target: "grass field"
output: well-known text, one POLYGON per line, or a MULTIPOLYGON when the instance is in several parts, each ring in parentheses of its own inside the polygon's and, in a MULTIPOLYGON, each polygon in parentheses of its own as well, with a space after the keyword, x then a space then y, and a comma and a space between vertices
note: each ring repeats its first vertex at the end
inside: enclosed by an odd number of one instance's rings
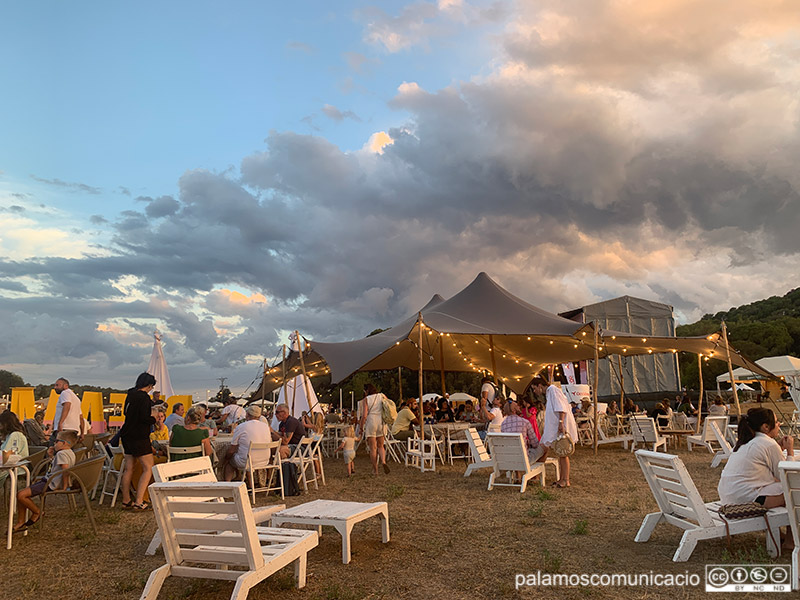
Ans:
MULTIPOLYGON (((531 485, 524 495, 509 488, 487 491, 488 470, 463 478, 464 464, 439 467, 435 473, 424 473, 391 463, 391 474, 372 477, 363 447, 356 460, 357 474, 348 480, 341 460, 326 459, 327 487, 285 501, 290 506, 316 498, 389 502, 391 543, 383 545, 377 518, 357 525, 352 536, 353 559, 349 565, 342 565, 340 539, 336 531, 326 529, 318 547, 309 554, 307 588, 294 590, 290 567, 250 591, 250 599, 290 599, 435 598, 440 599, 546 597, 573 598, 692 598, 704 596, 704 565, 713 563, 768 562, 761 533, 733 537, 733 555, 724 540, 700 542, 688 563, 671 562, 681 532, 667 525, 659 525, 648 544, 636 544, 633 540, 644 515, 657 508, 633 455, 618 446, 605 446, 596 457, 590 449, 579 448, 573 458, 572 487, 564 490, 531 485), (515 575, 539 571, 553 573, 698 573, 701 588, 540 588, 515 590, 515 575)), ((94 537, 82 512, 72 513, 66 503, 58 500, 49 505, 42 532, 35 528, 26 537, 16 536, 12 551, 5 551, 3 597, 35 600, 66 597, 121 600, 138 598, 150 571, 164 563, 160 550, 153 558, 143 554, 156 528, 152 512, 135 513, 93 504, 101 535, 94 537)), ((206 600, 229 597, 233 584, 170 578, 159 598, 206 600)), ((710 469, 711 454, 697 451, 689 453, 683 445, 678 450, 706 502, 717 498, 716 487, 721 469, 710 469)), ((258 504, 275 502, 261 495, 258 504)), ((789 564, 786 554, 775 562, 789 564)))

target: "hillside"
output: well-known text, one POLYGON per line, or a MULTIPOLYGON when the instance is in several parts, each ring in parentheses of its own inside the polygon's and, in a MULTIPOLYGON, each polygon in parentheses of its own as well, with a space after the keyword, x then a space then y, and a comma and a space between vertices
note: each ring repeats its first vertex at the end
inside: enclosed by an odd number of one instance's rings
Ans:
MULTIPOLYGON (((800 357, 800 288, 796 288, 781 297, 775 296, 714 314, 704 315, 702 319, 694 323, 676 327, 677 336, 691 336, 708 334, 719 330, 723 319, 727 323, 730 344, 743 353, 748 359, 757 360, 763 357, 788 354, 800 357)), ((680 358, 682 383, 687 387, 696 388, 698 384, 696 356, 684 355, 680 358)), ((718 361, 710 361, 703 371, 705 386, 716 387, 715 377, 727 369, 725 363, 718 361)))

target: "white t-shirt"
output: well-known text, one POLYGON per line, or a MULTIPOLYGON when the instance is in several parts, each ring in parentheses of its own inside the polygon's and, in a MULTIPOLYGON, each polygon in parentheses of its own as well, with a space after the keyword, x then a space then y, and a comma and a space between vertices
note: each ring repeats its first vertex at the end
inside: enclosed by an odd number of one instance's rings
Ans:
POLYGON ((53 424, 53 429, 58 430, 64 407, 67 403, 71 405, 63 426, 59 429, 63 431, 71 430, 79 433, 81 429, 80 425, 81 405, 80 401, 77 396, 72 390, 68 388, 62 391, 59 396, 57 403, 56 411, 53 424))
POLYGON ((70 468, 75 465, 76 458, 74 452, 69 448, 56 452, 53 459, 51 469, 51 474, 55 475, 49 485, 49 489, 54 490, 61 487, 63 475, 57 474, 62 470, 61 465, 66 465, 66 468, 70 468))
MULTIPOLYGON (((247 459, 250 443, 264 443, 271 442, 270 428, 268 424, 264 423, 259 420, 247 420, 236 427, 231 440, 231 445, 238 445, 237 453, 232 457, 239 465, 244 465, 247 459)), ((263 464, 269 461, 270 455, 270 450, 257 451, 253 453, 253 460, 255 465, 263 464)))
POLYGON ((230 404, 222 409, 221 414, 223 417, 223 425, 231 425, 246 418, 246 411, 242 407, 235 404, 230 404))
POLYGON ((481 390, 481 398, 483 397, 483 393, 487 391, 487 407, 491 407, 496 394, 494 385, 488 382, 482 385, 481 390))
POLYGON ((491 432, 500 433, 502 424, 504 417, 500 408, 498 407, 493 407, 488 411, 493 417, 492 421, 488 425, 488 431, 491 432))
POLYGON ((757 432, 754 438, 742 446, 729 457, 720 477, 718 489, 721 504, 753 502, 758 496, 778 495, 783 491, 779 478, 778 463, 784 460, 795 460, 796 456, 784 458, 780 445, 776 441, 763 433, 757 432))

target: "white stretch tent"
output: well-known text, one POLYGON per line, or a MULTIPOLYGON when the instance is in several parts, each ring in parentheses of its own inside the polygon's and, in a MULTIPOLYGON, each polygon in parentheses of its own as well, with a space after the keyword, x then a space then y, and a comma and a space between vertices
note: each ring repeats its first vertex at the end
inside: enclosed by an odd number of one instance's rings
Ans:
POLYGON ((161 334, 157 330, 153 332, 154 340, 154 345, 147 371, 156 378, 156 383, 153 391, 159 391, 161 398, 165 401, 174 395, 161 343, 161 334))
MULTIPOLYGON (((788 386, 793 401, 798 410, 800 410, 800 359, 786 355, 783 356, 767 357, 754 361, 757 365, 779 377, 782 377, 788 386)), ((734 380, 753 380, 764 379, 764 377, 740 366, 739 368, 734 369, 733 374, 734 380)), ((729 373, 725 372, 716 378, 718 383, 726 382, 730 381, 729 373)))

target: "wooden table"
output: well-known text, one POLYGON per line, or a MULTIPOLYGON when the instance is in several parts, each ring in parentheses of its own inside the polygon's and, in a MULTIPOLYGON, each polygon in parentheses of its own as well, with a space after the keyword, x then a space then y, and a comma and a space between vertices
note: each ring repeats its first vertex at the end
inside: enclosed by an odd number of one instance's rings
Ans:
POLYGON ((322 525, 334 526, 342 537, 342 557, 344 565, 351 561, 350 535, 354 525, 359 522, 377 515, 381 518, 383 543, 388 543, 390 539, 388 513, 388 504, 384 502, 370 503, 348 502, 331 500, 317 500, 280 511, 272 515, 272 526, 276 527, 285 523, 312 525, 317 528, 318 534, 322 536, 322 525))
POLYGON ((693 435, 696 433, 694 429, 663 429, 658 431, 661 434, 670 436, 675 444, 677 448, 680 444, 680 440, 686 438, 681 436, 693 435))
MULTIPOLYGON (((30 471, 28 467, 30 463, 26 460, 20 460, 12 464, 0 464, 0 470, 8 471, 8 477, 10 483, 9 513, 8 518, 7 549, 12 549, 12 538, 13 534, 14 518, 16 514, 17 484, 18 470, 23 469, 26 475, 26 487, 30 487, 30 471)), ((26 530, 25 535, 28 535, 26 530)))

